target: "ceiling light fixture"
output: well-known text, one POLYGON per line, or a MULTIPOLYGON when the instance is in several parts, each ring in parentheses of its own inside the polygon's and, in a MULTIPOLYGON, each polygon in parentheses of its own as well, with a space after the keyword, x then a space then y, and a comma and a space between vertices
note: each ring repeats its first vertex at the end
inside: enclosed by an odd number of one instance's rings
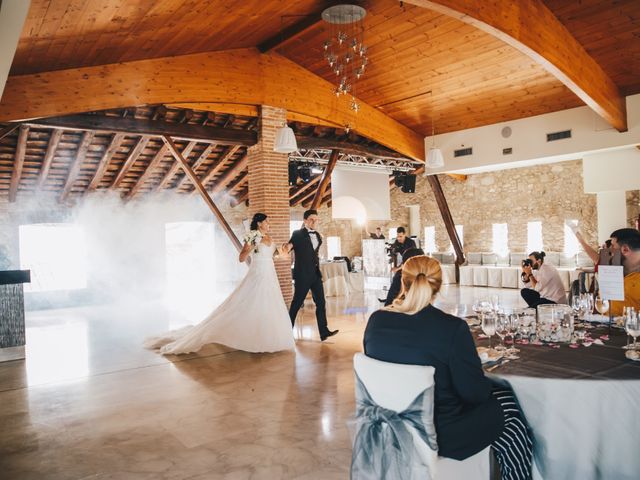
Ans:
POLYGON ((286 154, 294 152, 298 150, 297 143, 293 130, 285 123, 284 125, 277 130, 276 135, 274 147, 274 151, 278 153, 286 153, 286 154))
POLYGON ((358 5, 348 4, 340 4, 325 9, 322 13, 322 19, 330 24, 329 35, 323 44, 324 57, 332 71, 337 76, 337 85, 334 90, 334 94, 338 97, 343 96, 350 96, 349 108, 357 113, 360 108, 356 94, 356 83, 364 73, 368 63, 367 48, 364 44, 364 31, 363 20, 366 15, 366 10, 358 5))
POLYGON ((441 150, 435 146, 435 122, 433 114, 431 120, 432 124, 431 147, 430 147, 427 155, 425 167, 425 176, 426 174, 426 169, 435 169, 444 167, 444 160, 443 155, 441 150))

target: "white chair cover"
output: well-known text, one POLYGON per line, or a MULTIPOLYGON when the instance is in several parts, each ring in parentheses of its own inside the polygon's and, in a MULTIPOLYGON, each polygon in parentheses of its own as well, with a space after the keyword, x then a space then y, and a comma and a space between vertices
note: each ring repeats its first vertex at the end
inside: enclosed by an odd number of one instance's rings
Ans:
POLYGON ((487 274, 488 268, 481 266, 476 266, 473 270, 473 286, 487 286, 487 274))
POLYGON ((498 288, 502 287, 502 267, 487 267, 487 286, 490 287, 498 287, 498 288))
POLYGON ((473 276, 474 266, 467 265, 460 267, 460 279, 459 281, 461 286, 473 286, 473 276))
POLYGON ((455 265, 443 265, 445 264, 441 265, 442 275, 443 284, 455 284, 456 282, 455 269, 455 265))

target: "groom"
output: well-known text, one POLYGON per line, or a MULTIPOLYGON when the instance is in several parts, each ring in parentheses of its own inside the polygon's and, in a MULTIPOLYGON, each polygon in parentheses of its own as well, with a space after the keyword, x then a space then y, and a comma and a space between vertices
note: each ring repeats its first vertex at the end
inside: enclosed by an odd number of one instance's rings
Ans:
POLYGON ((290 318, 293 326, 299 310, 302 306, 310 289, 316 308, 317 323, 321 341, 338 333, 338 330, 329 330, 327 324, 324 293, 322 277, 319 267, 319 259, 318 252, 322 242, 322 237, 315 229, 318 219, 317 210, 306 210, 304 214, 304 228, 294 231, 287 245, 289 251, 293 250, 295 254, 293 277, 295 284, 294 296, 289 311, 290 318))

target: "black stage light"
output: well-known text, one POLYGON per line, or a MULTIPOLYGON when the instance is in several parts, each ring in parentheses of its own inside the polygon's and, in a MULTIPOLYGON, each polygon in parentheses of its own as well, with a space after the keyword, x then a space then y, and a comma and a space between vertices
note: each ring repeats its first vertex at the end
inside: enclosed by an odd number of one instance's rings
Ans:
POLYGON ((288 181, 290 186, 294 186, 297 184, 298 174, 298 164, 294 162, 289 162, 288 167, 288 181))
POLYGON ((402 187, 404 183, 404 174, 401 172, 398 171, 393 173, 394 177, 395 186, 398 187, 402 187))
POLYGON ((416 175, 412 174, 407 174, 402 178, 404 179, 403 184, 401 188, 404 193, 415 193, 416 177, 416 175))
POLYGON ((302 166, 298 167, 298 175, 301 180, 305 183, 309 182, 311 178, 311 168, 307 165, 302 166))

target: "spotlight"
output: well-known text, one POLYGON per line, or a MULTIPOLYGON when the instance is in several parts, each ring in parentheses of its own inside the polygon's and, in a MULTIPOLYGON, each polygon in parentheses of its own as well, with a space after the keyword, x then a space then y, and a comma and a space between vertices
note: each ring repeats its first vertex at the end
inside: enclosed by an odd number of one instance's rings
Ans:
POLYGON ((298 175, 301 180, 305 183, 309 183, 311 176, 311 169, 309 166, 305 165, 306 166, 302 166, 298 167, 298 175))
POLYGON ((288 177, 289 185, 294 187, 297 183, 298 175, 298 166, 295 162, 290 162, 288 165, 288 177))

